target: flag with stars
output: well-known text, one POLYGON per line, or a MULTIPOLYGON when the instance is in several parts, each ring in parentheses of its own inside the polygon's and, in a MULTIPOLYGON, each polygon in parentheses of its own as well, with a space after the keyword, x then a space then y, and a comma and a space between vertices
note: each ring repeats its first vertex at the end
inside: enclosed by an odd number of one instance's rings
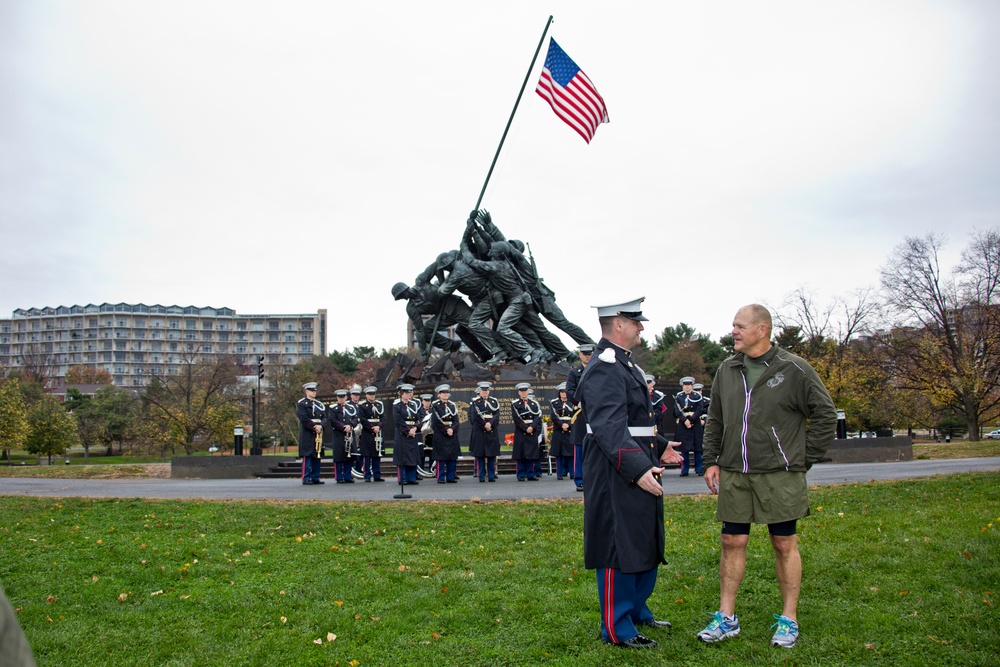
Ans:
POLYGON ((551 39, 539 82, 535 92, 548 102, 555 114, 583 137, 589 144, 600 124, 610 122, 604 101, 588 77, 555 41, 551 39))

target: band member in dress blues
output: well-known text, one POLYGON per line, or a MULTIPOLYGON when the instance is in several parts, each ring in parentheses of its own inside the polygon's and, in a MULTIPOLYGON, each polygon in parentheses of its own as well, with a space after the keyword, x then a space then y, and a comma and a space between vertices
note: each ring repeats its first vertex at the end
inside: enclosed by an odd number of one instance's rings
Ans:
POLYGON ((421 426, 418 430, 418 439, 420 442, 418 467, 430 471, 433 452, 433 428, 430 427, 430 419, 432 408, 433 398, 433 394, 420 394, 420 412, 419 417, 421 426))
POLYGON ((518 392, 519 398, 513 401, 511 412, 515 428, 512 457, 516 462, 516 473, 518 481, 531 480, 537 480, 541 474, 541 447, 539 441, 539 436, 542 431, 541 406, 527 396, 531 385, 525 381, 514 386, 518 392))
POLYGON ((456 474, 457 459, 460 453, 460 447, 458 435, 459 423, 458 406, 450 400, 450 386, 444 383, 435 388, 439 398, 431 404, 431 423, 433 431, 433 458, 437 463, 437 483, 457 483, 456 474))
POLYGON ((300 423, 299 443, 298 454, 302 459, 302 483, 308 485, 325 483, 320 477, 320 462, 323 451, 323 441, 326 424, 326 407, 323 402, 316 400, 317 382, 308 382, 303 385, 305 397, 299 400, 296 407, 297 417, 300 423), (317 446, 317 436, 320 444, 317 446))
POLYGON ((363 458, 360 447, 361 435, 364 427, 360 427, 361 423, 360 407, 361 399, 361 389, 360 385, 354 384, 350 389, 349 393, 348 404, 353 410, 356 423, 353 437, 351 455, 353 468, 355 472, 354 477, 360 478, 363 477, 363 458))
POLYGON ((413 399, 414 388, 412 384, 404 384, 399 387, 400 397, 393 405, 393 417, 395 429, 395 437, 393 449, 393 462, 397 468, 397 475, 399 484, 420 484, 417 480, 417 467, 419 460, 418 452, 420 445, 418 441, 418 433, 420 426, 421 407, 419 402, 413 399))
POLYGON ((584 544, 585 568, 596 570, 602 624, 602 638, 607 642, 629 648, 655 647, 658 643, 641 635, 638 628, 668 628, 670 623, 656 619, 646 603, 655 586, 658 565, 664 562, 664 517, 660 476, 664 463, 679 462, 680 456, 669 446, 657 444, 654 417, 643 371, 632 361, 630 349, 639 344, 645 318, 640 311, 642 298, 629 303, 597 307, 603 336, 596 348, 597 357, 589 363, 576 390, 588 431, 584 445, 584 476, 587 481, 584 502, 584 544))
POLYGON ((331 447, 336 468, 336 479, 338 484, 353 483, 353 478, 351 474, 351 458, 348 448, 350 439, 353 435, 353 427, 357 424, 356 417, 350 414, 351 407, 348 402, 348 390, 340 389, 335 392, 337 403, 328 409, 328 419, 332 429, 331 447))
POLYGON ((495 482, 497 474, 496 469, 496 461, 500 451, 499 427, 500 409, 499 401, 489 395, 493 384, 485 381, 477 384, 479 396, 471 402, 469 409, 469 419, 471 426, 470 444, 469 449, 475 460, 475 472, 480 482, 495 482))
POLYGON ((596 346, 584 343, 577 348, 581 364, 572 368, 568 373, 566 382, 567 400, 573 405, 575 410, 571 428, 571 441, 574 447, 573 476, 577 491, 583 492, 583 449, 582 444, 586 434, 584 421, 579 418, 579 402, 575 397, 576 388, 596 346))
POLYGON ((565 382, 557 386, 558 397, 550 402, 550 413, 552 420, 552 432, 550 440, 550 455, 556 458, 557 468, 557 479, 561 480, 572 474, 573 458, 574 450, 570 435, 572 416, 575 410, 574 406, 568 401, 565 382))
POLYGON ((699 476, 703 475, 703 441, 704 425, 701 417, 707 411, 701 394, 693 390, 694 378, 689 375, 681 379, 682 391, 677 393, 674 398, 674 416, 677 420, 675 438, 682 443, 680 451, 683 457, 680 476, 689 476, 689 460, 693 452, 695 471, 699 476))
POLYGON ((365 400, 361 404, 359 410, 359 416, 363 428, 360 439, 360 445, 363 475, 366 482, 372 479, 376 482, 383 482, 380 465, 385 411, 384 403, 376 398, 377 389, 374 385, 364 388, 365 400))
POLYGON ((669 402, 665 394, 655 388, 656 378, 651 374, 646 374, 645 378, 650 396, 651 405, 652 405, 658 433, 666 433, 673 430, 674 424, 672 413, 672 408, 668 406, 669 402), (669 430, 664 427, 670 426, 669 430))

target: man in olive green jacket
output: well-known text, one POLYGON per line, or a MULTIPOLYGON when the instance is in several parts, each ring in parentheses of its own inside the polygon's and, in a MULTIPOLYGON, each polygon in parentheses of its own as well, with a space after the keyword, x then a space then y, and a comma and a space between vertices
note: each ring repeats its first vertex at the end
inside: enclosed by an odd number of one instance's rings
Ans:
POLYGON ((735 610, 736 596, 745 571, 746 551, 751 523, 768 523, 783 603, 782 614, 775 614, 777 622, 772 644, 791 649, 798 638, 797 605, 802 573, 795 522, 810 513, 806 488, 806 471, 823 457, 835 437, 836 411, 831 397, 813 368, 803 359, 771 344, 771 315, 765 307, 755 304, 741 308, 733 319, 733 336, 737 353, 721 364, 714 380, 704 439, 705 480, 711 492, 719 495, 717 517, 723 522, 720 567, 720 606, 709 625, 697 636, 705 642, 715 642, 738 634, 740 629, 735 610))

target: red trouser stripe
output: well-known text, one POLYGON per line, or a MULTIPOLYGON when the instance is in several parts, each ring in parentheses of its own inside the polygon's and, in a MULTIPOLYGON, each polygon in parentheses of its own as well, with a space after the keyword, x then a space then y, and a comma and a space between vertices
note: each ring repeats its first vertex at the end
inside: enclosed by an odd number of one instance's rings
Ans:
POLYGON ((614 630, 614 570, 608 567, 605 571, 605 585, 604 614, 607 633, 611 643, 618 644, 619 642, 614 630))

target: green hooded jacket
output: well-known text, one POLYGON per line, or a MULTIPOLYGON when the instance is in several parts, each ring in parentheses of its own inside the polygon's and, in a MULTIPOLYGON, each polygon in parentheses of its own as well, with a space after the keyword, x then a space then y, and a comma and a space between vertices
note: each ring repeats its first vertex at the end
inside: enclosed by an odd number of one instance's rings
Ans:
POLYGON ((725 360, 718 369, 712 387, 711 400, 704 435, 704 466, 717 465, 729 472, 758 473, 785 471, 803 472, 822 459, 835 438, 837 416, 833 401, 814 369, 803 359, 773 345, 760 359, 768 366, 752 387, 748 387, 744 369, 744 355, 739 352, 725 360))

